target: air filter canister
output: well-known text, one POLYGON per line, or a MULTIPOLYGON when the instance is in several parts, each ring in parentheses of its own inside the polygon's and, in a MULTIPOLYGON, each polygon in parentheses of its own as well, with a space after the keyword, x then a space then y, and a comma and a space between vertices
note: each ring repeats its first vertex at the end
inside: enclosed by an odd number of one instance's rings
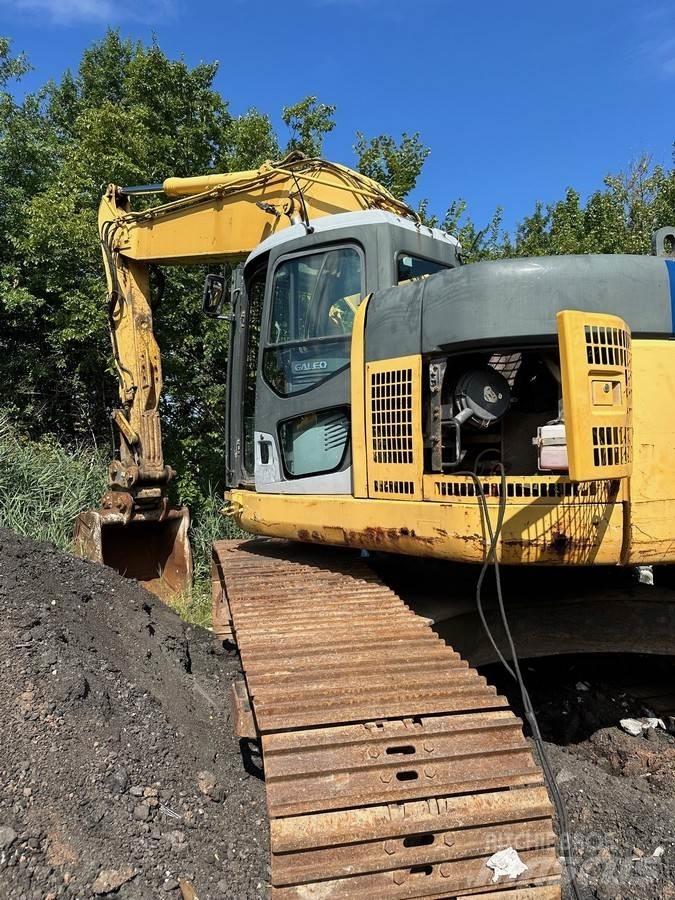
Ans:
POLYGON ((466 410, 472 412, 467 421, 479 428, 487 428, 503 417, 509 408, 511 397, 510 385, 504 376, 489 366, 481 368, 470 370, 460 377, 455 387, 454 396, 455 402, 459 411, 466 410))

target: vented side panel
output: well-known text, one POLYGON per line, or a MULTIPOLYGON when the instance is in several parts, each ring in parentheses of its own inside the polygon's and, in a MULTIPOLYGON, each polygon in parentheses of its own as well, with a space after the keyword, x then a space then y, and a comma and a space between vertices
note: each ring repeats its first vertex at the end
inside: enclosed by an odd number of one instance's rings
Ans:
POLYGON ((631 333, 625 322, 616 316, 566 310, 557 314, 564 411, 567 437, 570 478, 575 481, 629 477, 632 469, 632 440, 631 333))
POLYGON ((366 364, 366 425, 368 456, 368 476, 369 496, 406 500, 419 500, 422 496, 423 451, 421 429, 421 356, 411 356, 366 364))

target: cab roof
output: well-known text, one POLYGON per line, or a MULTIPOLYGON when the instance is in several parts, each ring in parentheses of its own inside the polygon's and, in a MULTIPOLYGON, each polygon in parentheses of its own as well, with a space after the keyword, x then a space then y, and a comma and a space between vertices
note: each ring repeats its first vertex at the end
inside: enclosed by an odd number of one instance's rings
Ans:
MULTIPOLYGON (((460 248, 459 242, 455 237, 444 231, 417 223, 404 217, 382 210, 365 210, 323 216, 310 222, 314 233, 327 233, 339 229, 369 225, 389 225, 412 231, 460 248)), ((285 228, 262 241, 249 255, 246 260, 246 265, 259 256, 285 243, 289 243, 303 237, 307 233, 303 223, 285 228)))

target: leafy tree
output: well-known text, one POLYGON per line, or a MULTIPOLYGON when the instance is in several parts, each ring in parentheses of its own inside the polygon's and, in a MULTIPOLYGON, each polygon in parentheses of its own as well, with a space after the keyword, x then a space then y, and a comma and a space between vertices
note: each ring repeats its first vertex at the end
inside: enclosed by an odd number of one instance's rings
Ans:
POLYGON ((419 132, 411 135, 404 132, 399 142, 389 135, 381 135, 368 139, 362 132, 357 132, 354 149, 357 156, 357 167, 360 172, 380 183, 399 199, 404 199, 414 188, 425 162, 431 151, 421 142, 419 132))
MULTIPOLYGON (((10 239, 10 258, 2 261, 0 307, 3 341, 9 347, 22 346, 22 356, 5 354, 2 374, 14 387, 14 405, 28 430, 53 432, 68 438, 89 434, 99 441, 109 435, 108 413, 116 398, 105 315, 105 292, 96 226, 96 210, 104 181, 123 184, 162 180, 168 174, 185 175, 210 169, 232 146, 233 123, 224 100, 212 86, 217 66, 204 64, 191 68, 182 60, 170 61, 155 43, 149 46, 121 39, 117 32, 110 32, 84 54, 78 71, 13 108, 4 100, 0 136, 0 178, 12 185, 17 198, 11 220, 2 217, 2 245, 10 239)), ((165 367, 167 456, 191 457, 192 467, 185 470, 185 485, 214 478, 221 464, 226 356, 226 328, 201 316, 199 300, 202 272, 170 271, 165 302, 155 321, 165 367)))
POLYGON ((316 97, 309 96, 296 104, 282 109, 282 120, 291 132, 291 137, 284 152, 300 151, 309 157, 321 157, 324 136, 335 128, 335 122, 333 118, 336 106, 319 103, 316 97))
POLYGON ((256 109, 251 109, 242 116, 231 118, 225 129, 223 142, 217 168, 226 171, 246 170, 257 167, 266 160, 273 160, 279 157, 281 152, 270 118, 256 109))
POLYGON ((604 188, 593 193, 583 205, 578 193, 569 187, 564 198, 545 208, 541 203, 536 204, 534 212, 518 226, 513 253, 519 256, 570 253, 650 253, 652 232, 660 227, 675 222, 675 169, 667 172, 658 166, 653 166, 649 157, 641 156, 624 172, 604 178, 604 188))

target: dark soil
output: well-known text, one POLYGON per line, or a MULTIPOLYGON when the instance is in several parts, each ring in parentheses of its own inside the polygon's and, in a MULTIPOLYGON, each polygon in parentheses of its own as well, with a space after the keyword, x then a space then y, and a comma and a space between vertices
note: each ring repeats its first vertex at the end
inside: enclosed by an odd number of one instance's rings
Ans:
POLYGON ((244 770, 238 742, 230 734, 228 693, 231 680, 239 674, 237 658, 216 650, 210 633, 185 626, 178 616, 135 584, 103 568, 0 529, 0 720, 4 726, 0 750, 0 898, 90 897, 112 893, 119 898, 181 897, 180 881, 188 882, 200 898, 254 898, 266 895, 267 833, 263 782, 244 770))
MULTIPOLYGON (((241 748, 230 732, 228 694, 230 682, 240 674, 235 655, 216 648, 210 633, 191 628, 144 590, 112 572, 0 529, 0 716, 4 727, 0 750, 0 898, 53 900, 57 897, 178 898, 192 887, 200 900, 225 897, 240 900, 267 896, 267 829, 263 784, 254 769, 255 758, 244 765, 241 748)), ((618 728, 620 718, 656 711, 631 685, 653 682, 673 690, 673 662, 564 658, 524 664, 552 767, 567 807, 576 875, 584 900, 675 900, 675 737, 660 731, 633 738, 618 728)), ((484 670, 519 710, 518 692, 497 666, 484 670)))
MULTIPOLYGON (((582 898, 605 900, 673 900, 675 896, 675 736, 659 729, 634 738, 618 726, 622 718, 662 715, 664 722, 672 731, 675 721, 668 716, 675 682, 674 660, 632 656, 602 657, 566 657, 526 662, 522 667, 545 742, 545 749, 567 809, 574 869, 582 898), (657 695, 671 693, 664 701, 657 695), (644 685, 655 685, 651 691, 644 685)), ((522 715, 519 693, 498 666, 483 669, 485 675, 507 693, 516 712, 522 715)), ((574 897, 568 889, 563 896, 574 897)))

